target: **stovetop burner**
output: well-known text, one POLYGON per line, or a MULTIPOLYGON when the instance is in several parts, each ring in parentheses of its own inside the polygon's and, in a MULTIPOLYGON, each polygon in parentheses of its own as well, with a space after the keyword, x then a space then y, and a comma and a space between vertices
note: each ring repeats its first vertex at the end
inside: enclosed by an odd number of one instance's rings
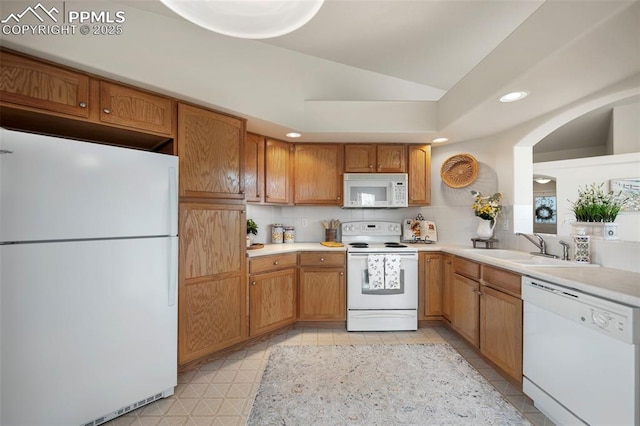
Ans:
POLYGON ((389 248, 403 248, 407 247, 406 245, 395 242, 385 242, 384 245, 389 248))
POLYGON ((355 248, 366 248, 368 247, 368 243, 362 242, 353 242, 355 243, 350 243, 349 245, 355 248))

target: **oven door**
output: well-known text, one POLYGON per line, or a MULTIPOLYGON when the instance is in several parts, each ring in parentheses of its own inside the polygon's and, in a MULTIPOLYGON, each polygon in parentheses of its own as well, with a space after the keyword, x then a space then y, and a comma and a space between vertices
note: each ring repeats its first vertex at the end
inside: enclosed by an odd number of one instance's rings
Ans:
POLYGON ((369 281, 368 260, 369 253, 349 253, 347 265, 347 304, 349 310, 394 309, 417 309, 418 301, 418 253, 399 253, 392 251, 388 252, 378 252, 369 254, 382 255, 387 254, 400 256, 400 289, 372 289, 369 281))

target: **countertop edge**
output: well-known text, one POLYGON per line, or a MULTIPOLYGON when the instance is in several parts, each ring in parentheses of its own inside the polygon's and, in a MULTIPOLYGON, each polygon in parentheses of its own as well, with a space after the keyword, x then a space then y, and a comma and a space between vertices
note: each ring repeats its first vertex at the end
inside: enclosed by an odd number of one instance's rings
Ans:
MULTIPOLYGON (((604 267, 538 267, 532 266, 524 267, 484 255, 483 251, 492 249, 476 249, 471 252, 467 246, 448 245, 447 244, 416 244, 419 253, 430 252, 440 252, 455 255, 531 277, 552 282, 572 289, 636 307, 640 307, 640 273, 604 267)), ((319 243, 285 243, 281 244, 266 244, 264 248, 247 251, 247 259, 263 256, 274 255, 282 253, 313 251, 346 252, 346 246, 334 248, 324 246, 319 243)))

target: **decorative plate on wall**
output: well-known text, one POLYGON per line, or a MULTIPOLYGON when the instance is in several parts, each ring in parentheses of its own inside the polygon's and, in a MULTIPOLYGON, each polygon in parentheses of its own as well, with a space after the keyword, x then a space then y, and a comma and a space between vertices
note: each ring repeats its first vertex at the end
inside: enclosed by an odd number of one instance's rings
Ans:
POLYGON ((443 181, 447 186, 454 188, 461 188, 467 186, 476 180, 478 172, 478 164, 475 158, 469 154, 458 154, 449 158, 442 164, 440 173, 443 181))

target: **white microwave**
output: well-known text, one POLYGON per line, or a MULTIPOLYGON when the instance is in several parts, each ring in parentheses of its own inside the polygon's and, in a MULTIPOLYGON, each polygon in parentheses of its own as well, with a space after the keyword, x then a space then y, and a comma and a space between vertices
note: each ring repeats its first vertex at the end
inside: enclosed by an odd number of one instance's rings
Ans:
POLYGON ((408 175, 405 173, 344 173, 344 178, 343 197, 344 199, 343 208, 399 208, 408 206, 408 175))

